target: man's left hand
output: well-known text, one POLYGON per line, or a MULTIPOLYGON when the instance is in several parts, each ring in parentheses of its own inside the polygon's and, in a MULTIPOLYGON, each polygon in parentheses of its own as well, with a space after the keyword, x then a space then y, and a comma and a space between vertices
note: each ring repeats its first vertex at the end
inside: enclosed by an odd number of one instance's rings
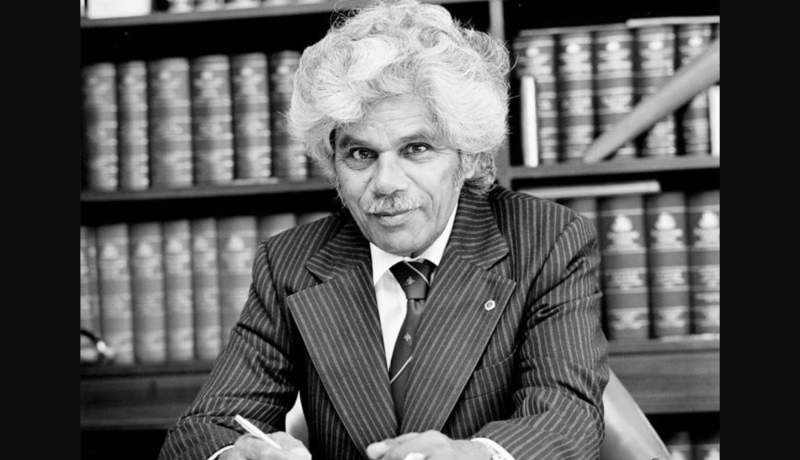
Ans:
POLYGON ((368 458, 375 460, 489 460, 491 456, 489 449, 478 442, 463 440, 454 440, 437 431, 427 431, 423 433, 408 433, 395 438, 386 440, 369 445, 366 451, 368 458))

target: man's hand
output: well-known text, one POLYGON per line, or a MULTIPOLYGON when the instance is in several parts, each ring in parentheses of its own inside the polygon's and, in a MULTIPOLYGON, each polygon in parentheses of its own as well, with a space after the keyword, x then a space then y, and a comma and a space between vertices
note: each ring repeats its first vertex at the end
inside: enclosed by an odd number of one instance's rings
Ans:
POLYGON ((367 448, 366 453, 369 458, 375 460, 489 460, 491 456, 489 449, 485 446, 477 442, 462 440, 454 440, 437 431, 429 431, 422 433, 408 433, 395 438, 371 444, 367 448))
POLYGON ((281 446, 281 450, 276 448, 270 444, 250 434, 246 434, 238 438, 233 447, 223 452, 220 456, 220 460, 309 460, 313 457, 301 441, 284 432, 276 432, 267 435, 281 446))

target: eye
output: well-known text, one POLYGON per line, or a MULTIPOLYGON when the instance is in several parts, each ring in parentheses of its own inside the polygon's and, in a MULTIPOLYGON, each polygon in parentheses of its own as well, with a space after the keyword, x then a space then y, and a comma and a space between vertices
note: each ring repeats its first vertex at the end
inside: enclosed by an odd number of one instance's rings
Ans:
POLYGON ((353 159, 359 161, 367 161, 375 158, 375 153, 370 150, 362 148, 354 148, 349 150, 349 156, 353 159))
POLYGON ((422 143, 413 143, 406 146, 404 153, 411 156, 418 155, 422 154, 430 150, 430 146, 426 144, 422 143))

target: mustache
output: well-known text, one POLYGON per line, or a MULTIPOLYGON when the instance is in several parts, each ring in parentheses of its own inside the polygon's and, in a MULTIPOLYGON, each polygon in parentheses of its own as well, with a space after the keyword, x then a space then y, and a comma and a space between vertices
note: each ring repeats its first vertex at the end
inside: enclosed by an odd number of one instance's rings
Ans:
POLYGON ((371 214, 395 214, 409 211, 415 208, 419 207, 419 203, 412 198, 404 194, 392 194, 379 196, 366 203, 362 203, 362 209, 371 214))

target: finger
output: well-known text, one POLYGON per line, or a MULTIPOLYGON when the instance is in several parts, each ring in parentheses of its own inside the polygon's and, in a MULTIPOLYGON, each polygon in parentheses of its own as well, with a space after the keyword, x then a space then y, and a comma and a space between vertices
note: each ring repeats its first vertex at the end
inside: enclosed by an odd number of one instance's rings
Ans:
POLYGON ((284 432, 275 432, 267 435, 272 439, 278 443, 284 450, 288 451, 300 456, 311 458, 311 455, 306 446, 299 440, 284 432))
POLYGON ((425 454, 419 453, 408 453, 404 458, 404 460, 425 460, 426 456, 425 454))
POLYGON ((367 456, 372 459, 378 459, 384 455, 393 448, 419 435, 419 433, 411 432, 413 433, 407 433, 400 436, 375 443, 369 445, 366 450, 367 456))

